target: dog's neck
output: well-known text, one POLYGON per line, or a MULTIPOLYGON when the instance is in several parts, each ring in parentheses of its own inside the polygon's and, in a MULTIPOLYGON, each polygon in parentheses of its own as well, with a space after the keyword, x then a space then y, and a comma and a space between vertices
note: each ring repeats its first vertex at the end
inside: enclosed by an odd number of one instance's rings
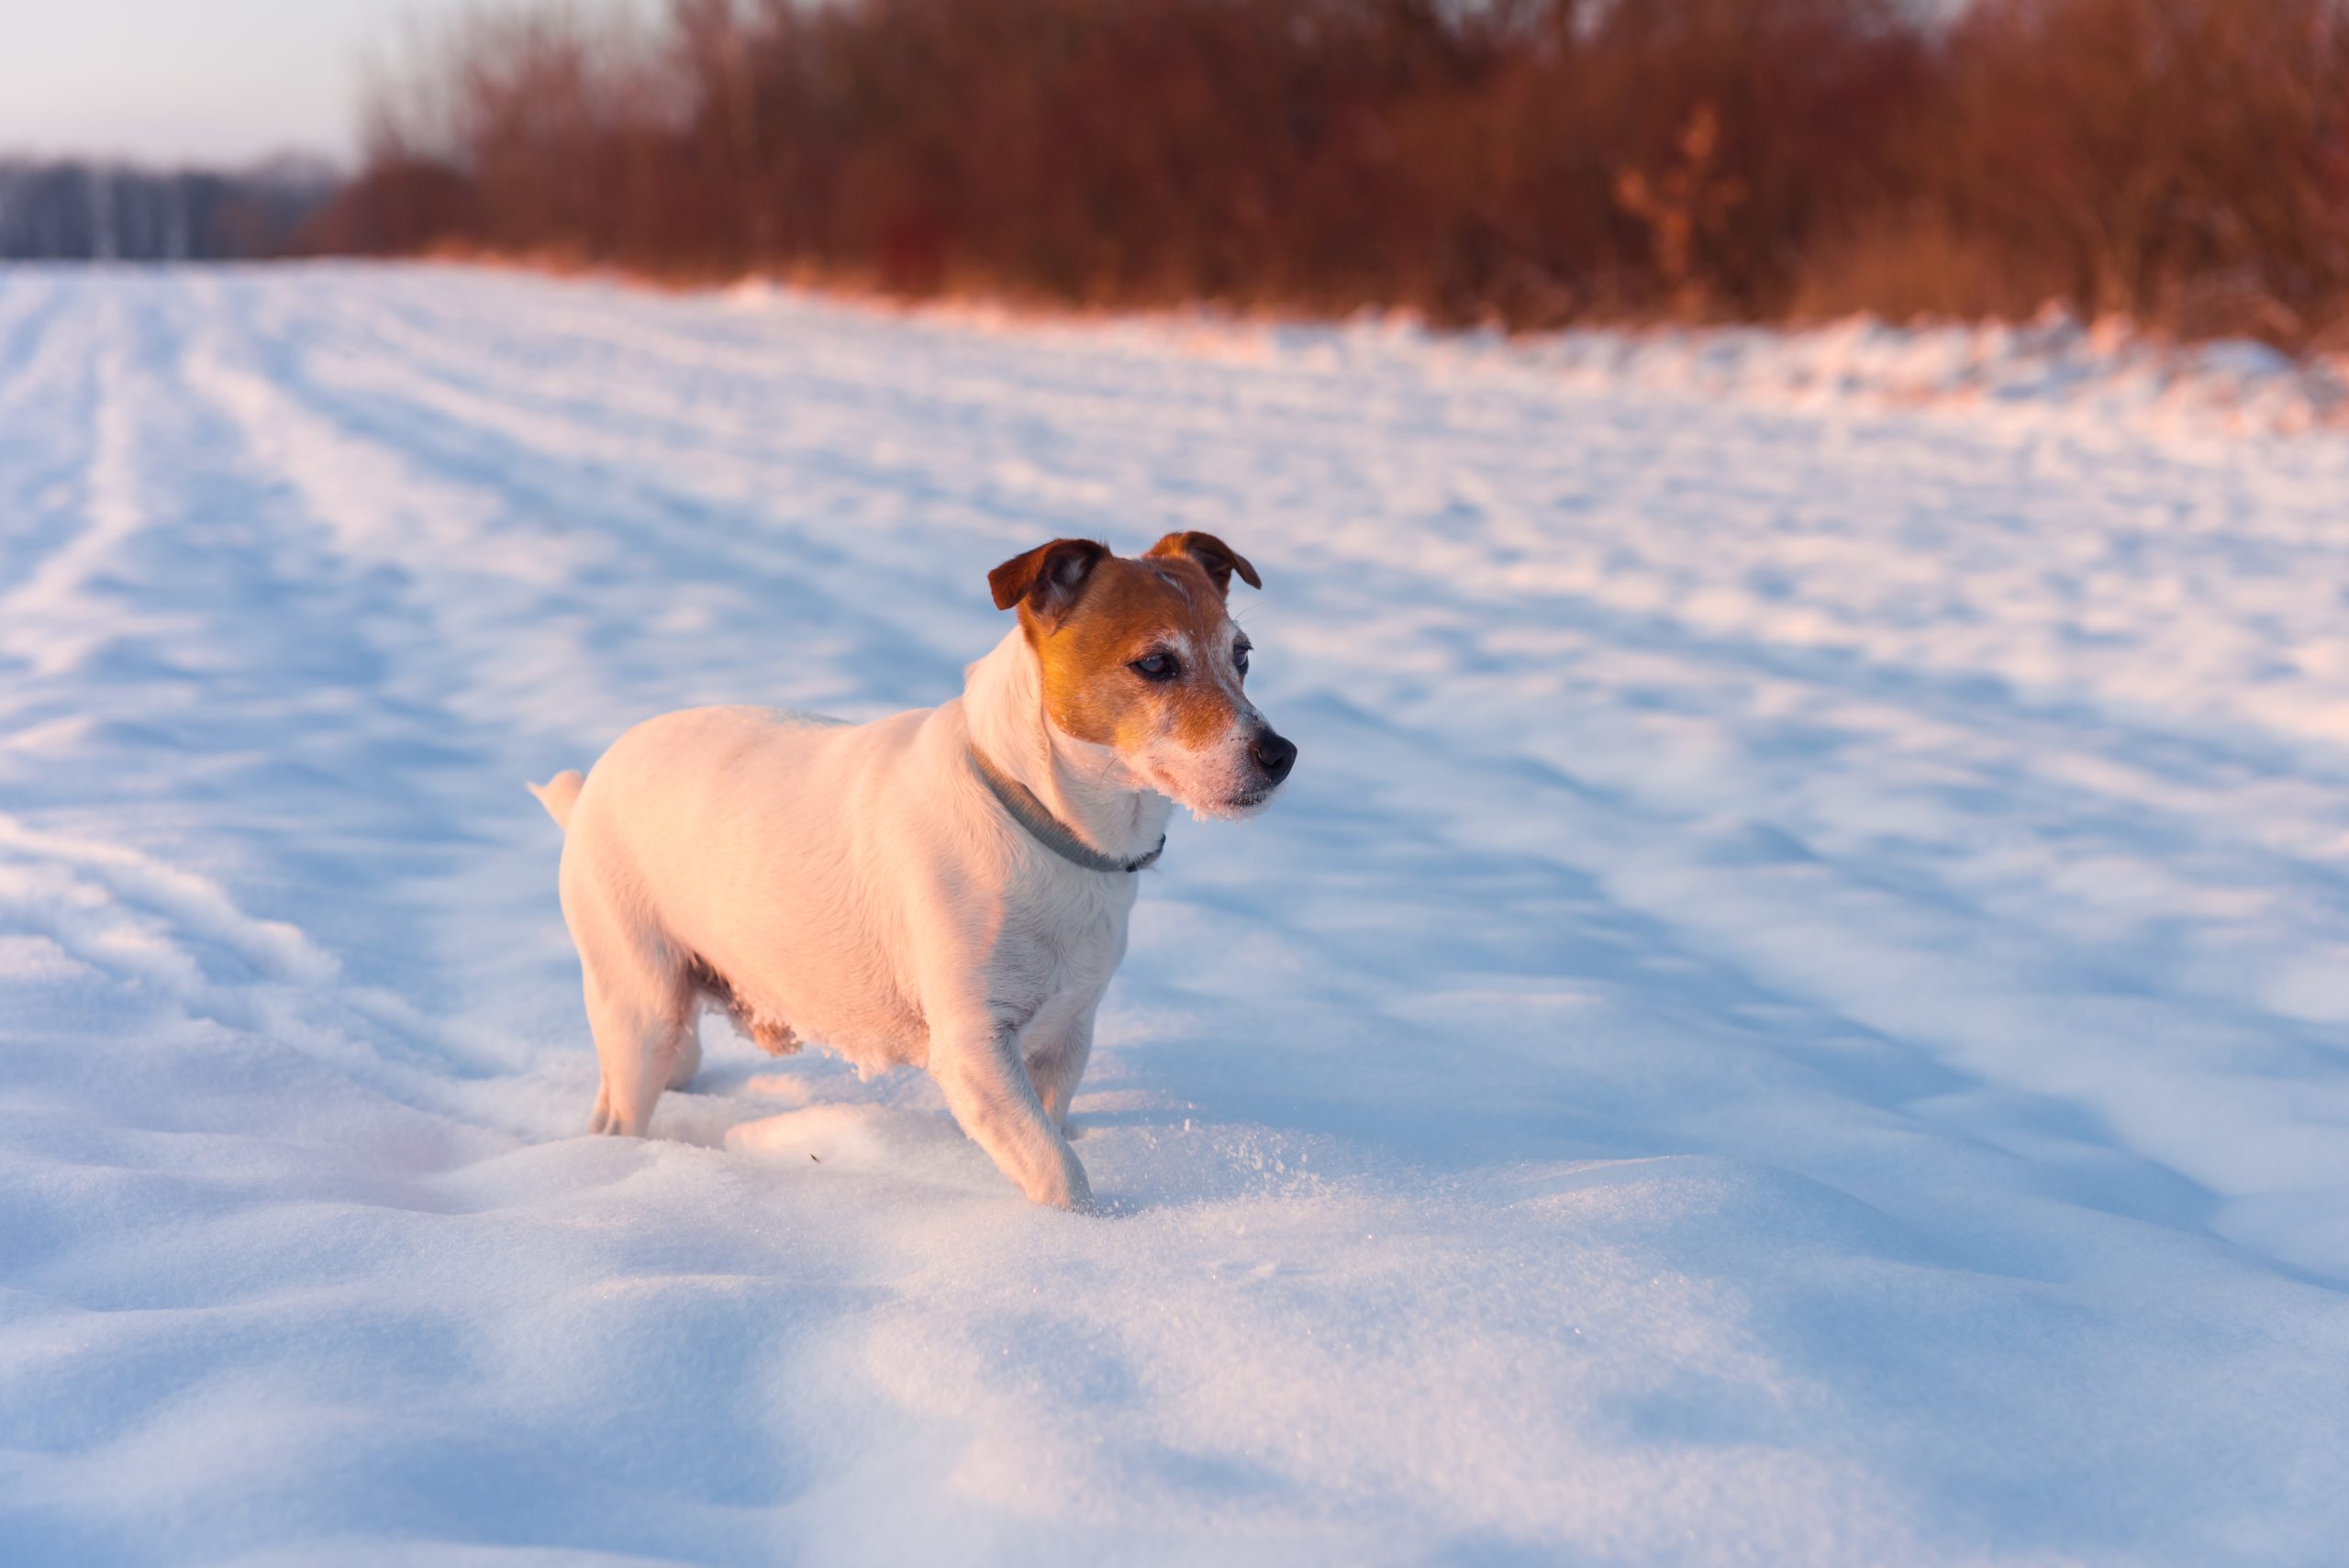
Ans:
POLYGON ((1156 791, 1135 784, 1130 772, 1111 748, 1071 739, 1052 724, 1045 709, 1041 664, 1023 630, 1016 626, 992 651, 968 667, 963 703, 970 740, 996 767, 1032 792, 1055 817, 1097 851, 1115 859, 1130 859, 1149 852, 1162 840, 1174 803, 1156 791))

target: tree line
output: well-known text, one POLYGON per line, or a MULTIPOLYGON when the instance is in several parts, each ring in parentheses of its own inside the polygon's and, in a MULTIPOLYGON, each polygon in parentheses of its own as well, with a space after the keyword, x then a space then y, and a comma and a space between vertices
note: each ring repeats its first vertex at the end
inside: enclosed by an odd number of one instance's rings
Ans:
POLYGON ((2349 347, 2349 0, 675 0, 659 17, 567 0, 521 0, 413 39, 371 92, 363 168, 307 231, 313 247, 373 253, 488 252, 694 280, 763 272, 918 295, 963 291, 1112 307, 1199 300, 1314 314, 1405 306, 1437 321, 1538 328, 1586 319, 1767 320, 1868 309, 1888 316, 2023 317, 2055 299, 2087 316, 2118 311, 2186 335, 2249 334, 2290 346, 2349 347))
POLYGON ((152 170, 106 161, 0 159, 0 259, 162 261, 222 260, 281 255, 296 247, 296 237, 338 187, 338 174, 324 165, 289 159, 242 171, 152 170))

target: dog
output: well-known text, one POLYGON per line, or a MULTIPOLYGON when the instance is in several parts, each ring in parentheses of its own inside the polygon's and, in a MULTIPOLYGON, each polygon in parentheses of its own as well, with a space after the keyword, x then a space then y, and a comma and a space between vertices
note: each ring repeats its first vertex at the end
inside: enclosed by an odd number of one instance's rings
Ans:
POLYGON ((642 1137, 663 1089, 685 1086, 700 1065, 696 1022, 704 999, 724 1006, 751 1040, 777 1055, 816 1040, 868 1073, 901 1063, 929 1070, 961 1127, 1031 1201, 1077 1210, 1094 1207, 1087 1176, 1065 1136, 1070 1104, 1089 1058, 1097 1009, 1124 953, 1140 872, 1158 861, 1174 805, 1213 818, 1256 815, 1292 773, 1297 748, 1271 728, 1243 690, 1251 645, 1226 610, 1232 576, 1261 589, 1256 568, 1213 535, 1187 530, 1128 559, 1090 539, 1054 539, 989 573, 993 602, 1018 621, 993 651, 968 667, 963 694, 942 705, 858 725, 782 710, 730 706, 674 712, 631 728, 595 764, 529 787, 566 834, 559 870, 562 910, 581 960, 584 1002, 602 1072, 592 1129, 642 1137))

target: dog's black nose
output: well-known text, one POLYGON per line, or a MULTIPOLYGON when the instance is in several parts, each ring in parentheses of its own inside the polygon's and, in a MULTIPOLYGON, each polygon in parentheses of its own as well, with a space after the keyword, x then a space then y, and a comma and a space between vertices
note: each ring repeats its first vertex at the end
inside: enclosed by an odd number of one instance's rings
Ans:
POLYGON ((1297 754, 1297 747, 1268 727, 1257 733, 1250 741, 1250 754, 1272 784, 1279 784, 1291 772, 1297 754))

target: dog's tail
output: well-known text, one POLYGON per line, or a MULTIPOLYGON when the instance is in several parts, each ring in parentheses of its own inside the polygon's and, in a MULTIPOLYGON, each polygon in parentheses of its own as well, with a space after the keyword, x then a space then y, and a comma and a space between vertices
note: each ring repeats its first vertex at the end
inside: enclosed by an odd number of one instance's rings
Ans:
POLYGON ((543 785, 525 784, 530 792, 542 805, 558 826, 567 829, 569 820, 584 783, 584 775, 576 770, 565 770, 543 785))

